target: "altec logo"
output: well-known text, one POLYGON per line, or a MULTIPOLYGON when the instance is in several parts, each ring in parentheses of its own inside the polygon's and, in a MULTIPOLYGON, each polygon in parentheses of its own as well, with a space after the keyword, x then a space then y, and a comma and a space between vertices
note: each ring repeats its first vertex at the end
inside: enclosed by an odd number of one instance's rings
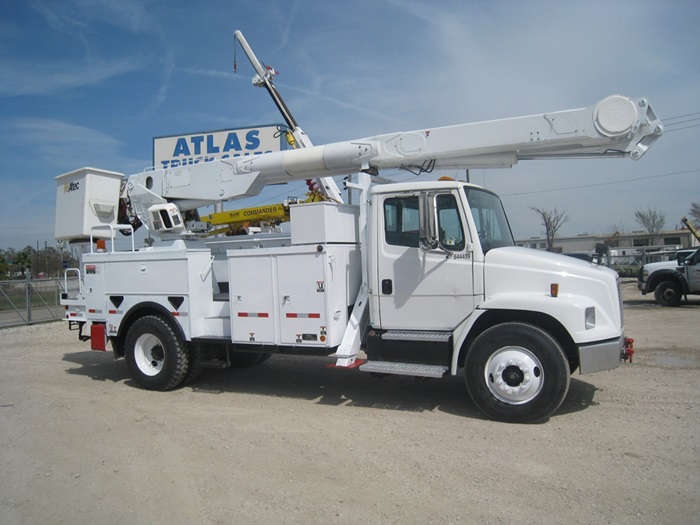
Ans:
POLYGON ((64 184, 64 192, 70 192, 79 190, 79 182, 70 182, 64 184))

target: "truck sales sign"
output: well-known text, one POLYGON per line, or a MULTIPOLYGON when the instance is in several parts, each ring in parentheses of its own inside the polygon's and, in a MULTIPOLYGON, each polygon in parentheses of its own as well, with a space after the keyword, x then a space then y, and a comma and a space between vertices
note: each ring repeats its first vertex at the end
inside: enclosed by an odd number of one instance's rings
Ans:
POLYGON ((220 159, 254 155, 281 150, 283 145, 283 134, 279 131, 285 127, 281 125, 267 125, 248 128, 241 128, 159 137, 153 138, 153 164, 157 169, 172 168, 220 159))

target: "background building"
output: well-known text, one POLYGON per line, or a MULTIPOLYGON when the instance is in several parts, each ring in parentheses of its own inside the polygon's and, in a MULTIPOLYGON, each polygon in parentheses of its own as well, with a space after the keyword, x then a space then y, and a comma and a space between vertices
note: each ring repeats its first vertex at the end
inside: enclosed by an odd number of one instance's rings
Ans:
MULTIPOLYGON (((700 244, 690 231, 686 229, 661 231, 657 236, 657 244, 650 244, 650 236, 647 232, 639 231, 629 233, 601 234, 597 235, 584 233, 573 237, 557 237, 554 242, 553 251, 591 260, 599 253, 606 252, 602 257, 602 262, 618 270, 624 276, 634 276, 642 264, 667 259, 675 254, 678 250, 697 248, 700 244), (605 250, 606 245, 610 250, 605 250)), ((545 236, 516 240, 516 245, 534 249, 546 250, 547 240, 545 236)))

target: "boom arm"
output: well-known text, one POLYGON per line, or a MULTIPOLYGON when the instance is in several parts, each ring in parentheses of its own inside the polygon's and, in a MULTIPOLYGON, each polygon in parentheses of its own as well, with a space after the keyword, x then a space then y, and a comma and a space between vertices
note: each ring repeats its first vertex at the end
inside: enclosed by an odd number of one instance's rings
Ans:
POLYGON ((663 132, 663 126, 645 99, 634 99, 614 94, 590 107, 514 118, 387 134, 362 139, 246 157, 220 160, 176 168, 148 171, 129 177, 127 189, 134 208, 140 216, 153 204, 175 203, 183 211, 214 203, 256 195, 267 185, 314 178, 348 174, 360 171, 375 174, 381 169, 400 168, 415 171, 429 171, 435 168, 468 168, 509 167, 521 160, 580 157, 619 157, 639 159, 663 132))
MULTIPOLYGON (((253 67, 256 72, 256 75, 253 80, 253 84, 259 87, 265 87, 289 127, 297 145, 304 147, 311 147, 312 143, 308 137, 298 124, 272 81, 273 76, 277 74, 274 69, 264 67, 260 62, 245 38, 240 31, 234 31, 234 39, 238 41, 253 67)), ((342 203, 342 198, 339 190, 334 180, 326 176, 318 179, 320 186, 320 191, 327 197, 332 200, 342 203)))
POLYGON ((688 229, 694 236, 699 242, 700 240, 700 233, 690 221, 684 216, 681 220, 681 221, 688 229))

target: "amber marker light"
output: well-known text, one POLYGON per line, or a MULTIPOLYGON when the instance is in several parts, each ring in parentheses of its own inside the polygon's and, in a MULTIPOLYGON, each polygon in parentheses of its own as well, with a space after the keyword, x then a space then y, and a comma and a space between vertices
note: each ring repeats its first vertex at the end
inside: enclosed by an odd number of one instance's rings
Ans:
POLYGON ((553 297, 558 297, 559 291, 559 284, 557 283, 551 283, 550 286, 550 295, 553 297))

